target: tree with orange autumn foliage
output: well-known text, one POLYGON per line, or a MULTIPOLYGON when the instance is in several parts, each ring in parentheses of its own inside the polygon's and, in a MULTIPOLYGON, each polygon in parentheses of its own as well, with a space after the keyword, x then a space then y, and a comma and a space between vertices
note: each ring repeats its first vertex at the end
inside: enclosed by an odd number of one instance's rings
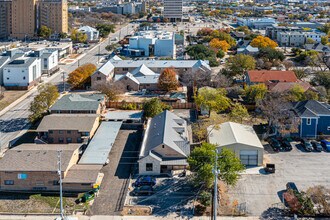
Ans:
POLYGON ((96 71, 97 67, 93 64, 88 63, 79 67, 70 73, 67 80, 70 85, 74 88, 80 88, 82 87, 84 83, 86 83, 92 74, 96 71))
POLYGON ((278 47, 278 44, 274 41, 267 37, 262 36, 258 36, 252 40, 250 44, 251 46, 260 48, 264 48, 269 47, 275 49, 273 48, 278 47))
POLYGON ((160 75, 158 81, 158 87, 166 91, 172 91, 177 89, 179 84, 177 77, 176 70, 175 72, 174 68, 166 68, 160 75))
POLYGON ((210 47, 211 47, 218 50, 219 49, 220 49, 225 52, 227 52, 230 47, 230 45, 224 40, 220 40, 217 38, 215 38, 211 40, 210 43, 210 47))

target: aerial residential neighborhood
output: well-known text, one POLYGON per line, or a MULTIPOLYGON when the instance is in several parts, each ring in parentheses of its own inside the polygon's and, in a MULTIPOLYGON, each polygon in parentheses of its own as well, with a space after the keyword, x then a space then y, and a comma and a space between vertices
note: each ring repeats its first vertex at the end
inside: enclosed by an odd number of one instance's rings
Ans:
POLYGON ((329 0, 191 0, 94 0, 0 0, 0 219, 35 220, 170 219, 248 219, 330 219, 330 4, 329 0))

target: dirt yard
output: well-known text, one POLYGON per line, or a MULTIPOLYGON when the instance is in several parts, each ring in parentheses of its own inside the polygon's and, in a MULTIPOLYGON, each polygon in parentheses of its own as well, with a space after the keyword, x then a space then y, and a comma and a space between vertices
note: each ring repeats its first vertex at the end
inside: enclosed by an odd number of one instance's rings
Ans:
POLYGON ((4 94, 4 98, 0 99, 0 111, 2 110, 16 100, 27 92, 28 91, 4 91, 3 94, 4 94))

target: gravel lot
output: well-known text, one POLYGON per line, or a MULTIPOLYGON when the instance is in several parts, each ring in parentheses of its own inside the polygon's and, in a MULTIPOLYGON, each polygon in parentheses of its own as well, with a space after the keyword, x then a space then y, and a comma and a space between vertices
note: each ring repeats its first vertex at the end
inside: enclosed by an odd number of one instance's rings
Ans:
POLYGON ((313 186, 320 185, 329 185, 330 181, 329 169, 330 165, 330 154, 326 152, 311 152, 309 153, 304 151, 298 143, 291 143, 293 147, 292 152, 287 152, 273 153, 267 145, 265 148, 265 156, 270 163, 276 163, 276 174, 263 174, 263 170, 258 174, 244 174, 241 178, 236 186, 229 191, 230 196, 232 200, 237 199, 241 203, 246 203, 247 211, 249 215, 259 216, 261 215, 265 216, 269 214, 267 209, 281 205, 282 194, 285 189, 286 182, 293 182, 297 185, 298 189, 304 191, 313 186))

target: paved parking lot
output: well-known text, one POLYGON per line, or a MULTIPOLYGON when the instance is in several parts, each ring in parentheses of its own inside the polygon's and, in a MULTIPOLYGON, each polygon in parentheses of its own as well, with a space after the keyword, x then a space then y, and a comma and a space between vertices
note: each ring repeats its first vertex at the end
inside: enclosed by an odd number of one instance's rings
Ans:
POLYGON ((110 164, 104 166, 101 172, 105 174, 100 188, 100 192, 98 196, 95 200, 92 206, 89 214, 94 215, 118 215, 123 207, 129 182, 129 178, 133 167, 137 160, 138 153, 141 141, 141 131, 131 130, 120 130, 113 146, 109 155, 110 164))
POLYGON ((292 143, 293 149, 291 152, 285 152, 275 153, 270 150, 268 146, 265 147, 265 154, 266 160, 270 163, 275 163, 276 167, 276 174, 263 174, 262 169, 259 174, 243 174, 236 187, 232 188, 228 193, 232 200, 237 199, 241 203, 246 203, 247 214, 257 216, 270 214, 266 210, 271 207, 277 207, 281 202, 282 194, 285 189, 286 182, 293 182, 297 185, 298 189, 304 191, 313 186, 320 185, 328 186, 330 182, 329 168, 330 166, 330 153, 324 152, 305 152, 298 143, 292 143))
POLYGON ((138 205, 151 206, 153 210, 153 215, 160 216, 167 216, 170 214, 176 213, 180 216, 191 216, 193 212, 193 207, 192 203, 196 197, 198 189, 191 185, 187 179, 189 177, 181 177, 183 178, 176 177, 171 178, 157 178, 157 183, 154 189, 154 194, 149 196, 136 196, 131 193, 134 189, 132 186, 132 191, 128 193, 128 196, 126 200, 126 205, 138 205))

